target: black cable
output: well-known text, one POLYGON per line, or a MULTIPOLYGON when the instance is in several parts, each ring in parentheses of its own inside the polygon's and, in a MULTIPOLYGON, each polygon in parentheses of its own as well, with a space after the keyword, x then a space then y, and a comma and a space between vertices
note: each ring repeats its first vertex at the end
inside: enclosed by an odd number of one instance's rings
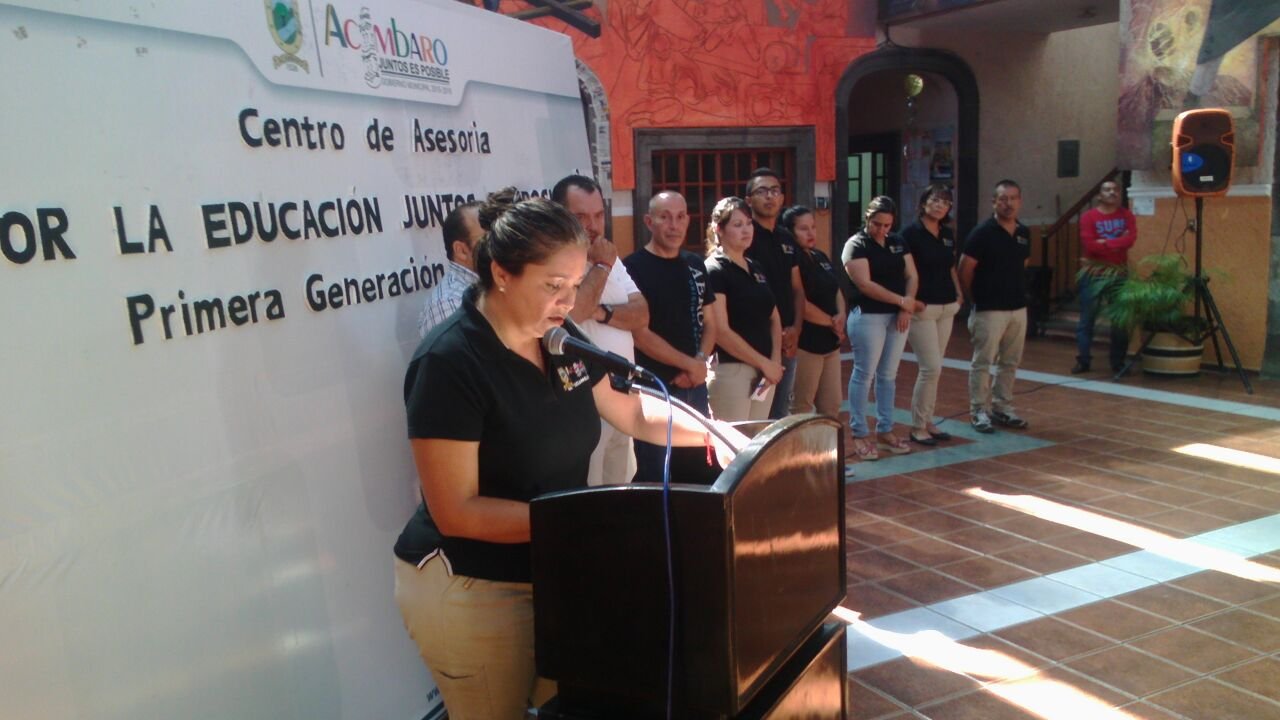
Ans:
POLYGON ((1179 197, 1175 212, 1171 213, 1169 224, 1166 231, 1166 237, 1161 249, 1161 254, 1167 254, 1171 240, 1173 242, 1175 251, 1181 254, 1185 254, 1185 241, 1188 233, 1191 229, 1190 218, 1186 211, 1185 202, 1185 198, 1179 197), (1174 223, 1180 211, 1183 219, 1182 230, 1175 241, 1173 238, 1173 231, 1174 223))

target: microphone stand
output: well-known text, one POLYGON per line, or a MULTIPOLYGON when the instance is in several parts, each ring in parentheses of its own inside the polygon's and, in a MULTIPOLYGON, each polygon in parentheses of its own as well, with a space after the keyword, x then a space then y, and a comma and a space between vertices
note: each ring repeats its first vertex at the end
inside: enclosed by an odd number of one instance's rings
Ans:
MULTIPOLYGON (((631 389, 636 392, 661 400, 669 402, 697 420, 707 431, 736 452, 742 450, 724 435, 716 424, 696 409, 676 398, 667 398, 660 390, 637 384, 632 384, 631 389)), ((652 374, 644 368, 637 367, 637 372, 632 375, 652 374)))
POLYGON ((1204 276, 1202 269, 1203 223, 1203 208, 1204 198, 1197 196, 1195 200, 1196 219, 1195 224, 1196 249, 1195 254, 1195 270, 1193 281, 1195 291, 1194 310, 1197 323, 1201 320, 1201 306, 1205 309, 1205 330, 1198 340, 1202 344, 1206 337, 1212 340, 1219 372, 1225 373, 1226 369, 1217 336, 1220 333, 1229 351, 1236 370, 1248 394, 1253 394, 1253 388, 1242 366, 1236 347, 1232 341, 1217 305, 1208 286, 1208 278, 1204 276))
MULTIPOLYGON (((646 376, 660 386, 666 386, 657 376, 649 370, 633 363, 628 359, 603 350, 586 341, 575 338, 564 328, 551 328, 542 339, 543 348, 551 354, 558 356, 568 354, 584 356, 607 367, 613 389, 626 393, 633 390, 670 403, 695 419, 711 434, 736 452, 741 450, 708 418, 699 411, 677 399, 672 399, 661 391, 633 383, 636 378, 646 376)), ((586 336, 572 319, 565 319, 565 325, 572 328, 580 335, 586 336)))

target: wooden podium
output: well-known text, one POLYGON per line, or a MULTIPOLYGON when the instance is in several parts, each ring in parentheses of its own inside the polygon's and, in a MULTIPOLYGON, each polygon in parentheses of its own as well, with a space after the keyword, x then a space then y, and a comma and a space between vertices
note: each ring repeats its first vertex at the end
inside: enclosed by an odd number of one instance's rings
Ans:
MULTIPOLYGON (((826 622, 846 593, 842 428, 831 418, 805 414, 780 420, 758 433, 711 486, 671 483, 670 514, 676 600, 672 716, 680 718, 844 718, 847 707, 844 624, 826 622)), ((540 711, 541 718, 630 720, 666 717, 670 603, 661 484, 636 484, 585 489, 540 497, 531 503, 536 652, 539 675, 558 681, 560 695, 540 711)))

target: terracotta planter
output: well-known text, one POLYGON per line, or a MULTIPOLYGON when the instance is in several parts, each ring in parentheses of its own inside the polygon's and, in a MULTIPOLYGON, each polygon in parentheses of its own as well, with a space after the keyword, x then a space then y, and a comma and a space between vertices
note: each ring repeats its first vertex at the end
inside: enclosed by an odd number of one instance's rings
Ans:
POLYGON ((1199 374, 1204 348, 1203 342, 1195 344, 1176 334, 1163 332, 1155 334, 1142 355, 1141 366, 1144 373, 1165 376, 1189 376, 1199 374))

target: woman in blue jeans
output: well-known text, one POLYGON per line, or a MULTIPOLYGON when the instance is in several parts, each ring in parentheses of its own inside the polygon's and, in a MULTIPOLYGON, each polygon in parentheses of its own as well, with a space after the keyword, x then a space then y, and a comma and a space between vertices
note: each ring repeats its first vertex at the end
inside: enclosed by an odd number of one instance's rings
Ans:
POLYGON ((880 196, 870 200, 865 213, 865 227, 847 241, 842 254, 843 265, 860 294, 847 320, 848 337, 853 351, 854 364, 848 387, 851 431, 854 439, 853 454, 861 460, 878 460, 878 446, 896 455, 911 452, 907 439, 894 434, 892 414, 894 408, 896 375, 913 314, 922 307, 915 299, 918 282, 917 272, 907 244, 901 237, 891 232, 897 209, 889 197, 880 196), (873 375, 876 389, 876 439, 871 441, 865 411, 873 375))

